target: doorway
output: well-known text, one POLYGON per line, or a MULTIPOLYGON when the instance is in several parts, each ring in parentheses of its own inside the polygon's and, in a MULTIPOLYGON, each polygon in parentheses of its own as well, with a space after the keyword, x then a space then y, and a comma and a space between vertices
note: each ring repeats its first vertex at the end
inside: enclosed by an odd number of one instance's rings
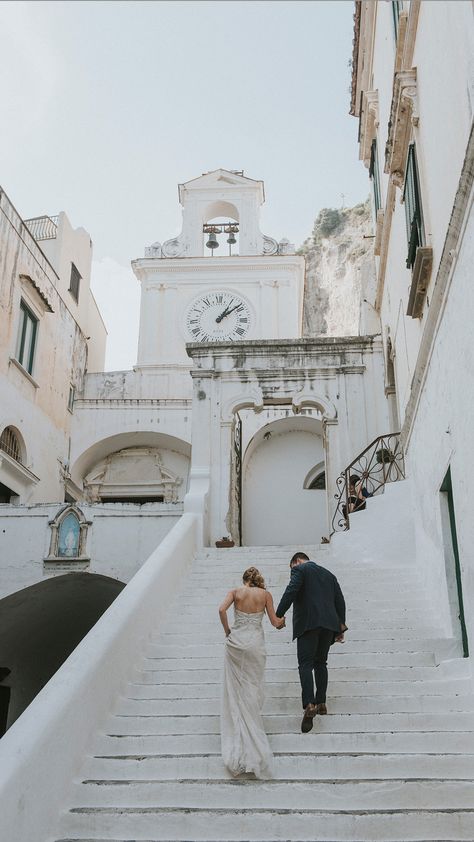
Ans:
POLYGON ((469 657, 469 646, 464 611, 462 580, 462 575, 457 537, 455 509, 452 486, 451 470, 449 466, 440 488, 441 518, 445 559, 447 584, 452 626, 455 631, 460 627, 463 652, 463 657, 469 657))
POLYGON ((262 426, 248 444, 243 461, 242 478, 242 544, 248 546, 289 545, 305 545, 319 543, 322 536, 327 535, 327 493, 321 479, 324 475, 325 458, 321 422, 312 418, 293 415, 262 426), (315 486, 308 479, 310 473, 310 479, 319 479, 315 486), (315 472, 315 466, 322 468, 315 472))

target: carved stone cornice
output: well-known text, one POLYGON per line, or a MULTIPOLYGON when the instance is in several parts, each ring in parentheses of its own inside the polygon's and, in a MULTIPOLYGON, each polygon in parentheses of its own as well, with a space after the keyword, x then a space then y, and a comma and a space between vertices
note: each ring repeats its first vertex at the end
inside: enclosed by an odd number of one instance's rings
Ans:
POLYGON ((416 67, 406 71, 401 71, 395 74, 390 118, 388 128, 388 137, 385 152, 385 172, 389 174, 392 182, 395 186, 402 188, 404 183, 407 154, 411 136, 412 127, 418 125, 419 116, 418 112, 416 67))
POLYGON ((359 135, 360 148, 359 157, 363 161, 365 166, 368 168, 370 164, 372 140, 374 140, 379 123, 379 111, 378 90, 363 93, 362 98, 360 118, 359 135))

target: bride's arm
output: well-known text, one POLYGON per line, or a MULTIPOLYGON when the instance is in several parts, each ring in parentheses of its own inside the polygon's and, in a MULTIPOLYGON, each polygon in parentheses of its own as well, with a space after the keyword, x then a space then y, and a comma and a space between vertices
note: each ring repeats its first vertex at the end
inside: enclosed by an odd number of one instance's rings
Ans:
POLYGON ((219 607, 219 614, 220 620, 224 629, 226 637, 230 634, 231 631, 228 622, 227 615, 227 611, 234 601, 235 591, 229 591, 223 601, 219 607))
POLYGON ((274 604, 272 596, 270 592, 267 592, 266 597, 265 608, 268 615, 270 621, 272 625, 278 629, 284 628, 285 624, 285 619, 277 617, 274 608, 274 604))

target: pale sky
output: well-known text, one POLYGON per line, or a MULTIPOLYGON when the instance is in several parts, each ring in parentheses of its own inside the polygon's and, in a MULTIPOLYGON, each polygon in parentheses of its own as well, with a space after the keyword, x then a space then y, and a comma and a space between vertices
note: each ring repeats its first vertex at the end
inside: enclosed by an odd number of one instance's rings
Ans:
POLYGON ((309 234, 320 207, 350 205, 364 200, 368 193, 367 172, 358 160, 357 121, 348 116, 353 3, 340 0, 314 2, 294 0, 143 2, 37 0, 33 2, 0 2, 1 78, 0 183, 24 218, 65 210, 73 225, 88 229, 94 244, 93 287, 109 332, 107 368, 130 368, 136 360, 139 286, 130 269, 130 260, 143 255, 144 245, 179 234, 180 224, 177 184, 217 168, 244 170, 246 176, 265 181, 266 201, 262 214, 262 230, 277 239, 285 236, 298 246, 309 234))

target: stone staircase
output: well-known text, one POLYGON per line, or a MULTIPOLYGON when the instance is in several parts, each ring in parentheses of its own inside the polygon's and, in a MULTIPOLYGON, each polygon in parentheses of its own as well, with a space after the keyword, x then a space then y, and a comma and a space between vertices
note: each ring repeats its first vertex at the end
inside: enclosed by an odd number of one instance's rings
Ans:
POLYGON ((437 666, 434 654, 438 647, 436 622, 428 606, 416 595, 423 592, 414 570, 343 562, 330 547, 308 553, 337 574, 347 600, 349 630, 346 643, 334 646, 330 657, 329 716, 316 718, 312 733, 300 733, 301 714, 295 649, 289 628, 279 633, 266 623, 267 659, 265 722, 276 757, 276 777, 271 781, 231 779, 220 759, 219 716, 220 675, 224 639, 216 608, 227 590, 239 583, 243 570, 252 563, 261 569, 277 602, 289 578, 288 562, 294 548, 203 549, 169 612, 150 642, 121 698, 89 750, 54 839, 61 842, 139 842, 245 842, 339 842, 437 840, 474 840, 474 702, 470 681, 463 674, 461 659, 437 666))

